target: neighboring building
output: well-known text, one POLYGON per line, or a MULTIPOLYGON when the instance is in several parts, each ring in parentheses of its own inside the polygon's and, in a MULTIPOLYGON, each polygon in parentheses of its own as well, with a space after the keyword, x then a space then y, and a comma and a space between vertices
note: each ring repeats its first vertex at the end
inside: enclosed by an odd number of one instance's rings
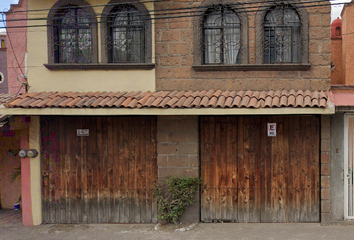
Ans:
POLYGON ((331 130, 330 134, 331 138, 331 176, 330 181, 331 189, 330 193, 331 201, 331 221, 354 220, 354 161, 353 157, 354 151, 354 86, 354 60, 353 62, 354 50, 353 48, 354 44, 353 36, 354 30, 354 7, 353 2, 344 5, 341 15, 343 20, 337 19, 332 24, 332 47, 331 52, 334 69, 331 75, 331 90, 336 109, 336 114, 331 117, 331 130))
MULTIPOLYGON (((27 0, 20 0, 18 4, 12 4, 10 10, 6 13, 7 23, 7 33, 0 35, 0 77, 3 81, 0 81, 0 108, 4 108, 3 103, 10 100, 20 94, 26 92, 26 86, 21 87, 22 83, 26 81, 24 77, 25 73, 26 35, 26 20, 27 0)), ((27 140, 28 126, 26 117, 4 115, 0 114, 0 203, 0 207, 10 209, 14 209, 14 204, 18 202, 21 195, 21 181, 23 186, 27 187, 27 179, 20 176, 14 181, 10 177, 17 171, 21 165, 21 159, 18 154, 21 147, 21 141, 27 140)), ((22 193, 28 190, 22 187, 22 193)), ((26 176, 26 172, 22 172, 22 176, 26 176)), ((22 204, 27 205, 23 201, 22 204)))
POLYGON ((27 74, 26 64, 27 58, 26 59, 27 49, 27 11, 27 0, 19 0, 18 4, 11 4, 10 10, 5 13, 7 22, 6 24, 7 28, 7 65, 8 87, 8 92, 11 93, 21 94, 26 92, 27 74))
POLYGON ((7 50, 6 35, 5 33, 0 33, 0 93, 8 93, 8 89, 7 72, 7 61, 6 54, 7 50))
POLYGON ((318 7, 305 1, 268 2, 252 4, 248 1, 203 1, 133 2, 121 0, 47 0, 28 0, 28 26, 39 25, 27 31, 28 69, 28 92, 7 103, 0 113, 9 115, 30 116, 28 139, 28 146, 21 142, 23 149, 38 149, 38 156, 21 159, 27 187, 22 186, 23 218, 25 226, 43 223, 143 223, 156 222, 156 200, 152 193, 153 182, 169 175, 202 177, 201 190, 194 205, 188 208, 180 221, 283 222, 329 222, 331 214, 330 183, 330 114, 334 114, 334 107, 329 98, 331 64, 330 47, 330 4, 318 7))
MULTIPOLYGON (((13 180, 11 176, 21 164, 21 158, 17 155, 20 148, 20 138, 23 134, 24 128, 22 128, 21 117, 9 117, 5 115, 0 115, 0 208, 10 209, 14 209, 14 204, 17 203, 21 194, 21 181, 19 177, 13 180)), ((0 94, 0 108, 3 107, 3 103, 10 101, 12 98, 16 97, 16 94, 0 94)))

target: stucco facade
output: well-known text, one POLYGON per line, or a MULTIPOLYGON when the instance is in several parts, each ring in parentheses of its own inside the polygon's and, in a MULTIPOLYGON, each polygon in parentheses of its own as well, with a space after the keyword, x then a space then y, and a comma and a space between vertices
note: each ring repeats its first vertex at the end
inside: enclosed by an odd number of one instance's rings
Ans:
MULTIPOLYGON (((28 59, 28 63, 30 67, 28 72, 29 84, 29 92, 52 91, 118 91, 123 89, 127 91, 155 91, 155 69, 147 70, 119 70, 105 69, 104 65, 102 70, 50 70, 44 66, 48 61, 48 50, 47 45, 48 41, 47 34, 47 27, 36 27, 35 30, 28 28, 27 33, 27 46, 29 55, 28 59)), ((46 26, 49 10, 48 11, 32 12, 28 13, 28 25, 39 25, 46 26), (30 18, 41 18, 45 19, 40 21, 39 20, 31 21, 30 18)), ((43 1, 37 1, 33 0, 28 2, 28 10, 44 9, 51 9, 57 0, 43 1)), ((108 0, 90 0, 86 2, 94 7, 93 10, 97 16, 101 16, 105 4, 111 2, 108 0)), ((100 29, 103 27, 99 17, 98 20, 98 31, 96 32, 98 41, 97 45, 98 49, 98 68, 103 65, 102 61, 102 51, 104 51, 101 44, 102 38, 100 29)), ((155 5, 152 2, 144 4, 149 11, 153 11, 155 5)), ((152 53, 151 63, 155 63, 154 49, 154 45, 151 45, 152 53)), ((152 24, 151 32, 154 32, 154 24, 152 24)), ((154 35, 151 40, 154 42, 154 35)))

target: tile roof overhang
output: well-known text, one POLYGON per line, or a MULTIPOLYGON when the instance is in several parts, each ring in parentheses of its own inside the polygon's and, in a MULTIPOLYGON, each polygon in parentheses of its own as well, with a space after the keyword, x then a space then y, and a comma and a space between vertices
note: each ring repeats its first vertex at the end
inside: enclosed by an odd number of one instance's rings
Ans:
POLYGON ((6 109, 0 109, 0 115, 3 112, 14 115, 251 115, 284 114, 334 114, 334 107, 329 98, 327 92, 321 91, 284 90, 272 91, 231 91, 211 90, 209 91, 189 91, 127 92, 37 92, 27 93, 17 97, 9 102, 5 104, 6 109))
POLYGON ((4 114, 1 114, 1 109, 3 109, 5 108, 3 104, 10 101, 11 100, 17 96, 16 94, 0 94, 0 129, 5 125, 8 123, 8 116, 4 114))

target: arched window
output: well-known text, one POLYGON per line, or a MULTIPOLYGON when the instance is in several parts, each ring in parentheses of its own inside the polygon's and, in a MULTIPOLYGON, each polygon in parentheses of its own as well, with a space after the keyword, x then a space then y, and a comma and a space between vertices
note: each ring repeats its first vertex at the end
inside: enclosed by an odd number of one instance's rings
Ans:
POLYGON ((48 61, 49 65, 58 63, 65 64, 79 63, 82 64, 97 63, 98 58, 97 39, 97 21, 95 15, 95 13, 88 3, 84 0, 58 0, 53 6, 49 13, 47 22, 48 26, 48 61))
POLYGON ((6 47, 5 42, 5 40, 1 40, 1 48, 5 48, 6 47))
POLYGON ((90 63, 91 61, 92 37, 92 33, 90 27, 90 15, 83 9, 79 7, 75 6, 66 6, 58 11, 56 15, 56 19, 54 25, 54 39, 55 59, 56 63, 90 63))
POLYGON ((144 57, 144 46, 145 38, 144 34, 145 30, 145 24, 142 13, 136 8, 134 6, 130 5, 121 4, 112 9, 109 15, 107 24, 108 34, 107 39, 108 57, 108 61, 112 63, 143 63, 145 58, 144 57))
POLYGON ((335 31, 335 35, 337 36, 341 36, 341 28, 339 27, 337 27, 335 31))
POLYGON ((264 21, 264 63, 301 63, 301 35, 300 31, 301 25, 300 18, 296 10, 289 5, 284 4, 279 6, 273 7, 266 13, 264 21))
POLYGON ((212 8, 210 8, 206 11, 206 15, 203 22, 203 64, 233 64, 240 63, 240 46, 241 42, 240 35, 240 21, 236 13, 230 8, 223 5, 219 5, 212 8))
POLYGON ((141 63, 151 64, 152 58, 152 26, 150 14, 143 2, 132 2, 128 0, 111 0, 105 7, 103 10, 101 20, 101 35, 102 63, 115 63, 118 65, 122 63, 127 66, 131 63, 133 65, 140 63, 136 66, 143 66, 141 63))

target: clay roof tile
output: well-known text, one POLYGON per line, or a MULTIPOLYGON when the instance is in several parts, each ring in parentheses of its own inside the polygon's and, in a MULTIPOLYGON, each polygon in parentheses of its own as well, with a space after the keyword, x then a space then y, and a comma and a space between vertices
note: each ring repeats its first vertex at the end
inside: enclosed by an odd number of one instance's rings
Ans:
POLYGON ((225 103, 225 96, 221 95, 218 100, 216 104, 216 108, 217 107, 223 108, 225 103))
POLYGON ((193 101, 194 99, 194 97, 190 96, 190 98, 189 96, 183 104, 182 107, 189 107, 193 101))
POLYGON ((207 107, 210 107, 215 108, 215 107, 217 103, 217 97, 214 96, 210 99, 209 100, 207 107))
POLYGON ((200 108, 200 107, 201 98, 200 97, 196 97, 192 103, 191 106, 192 107, 200 108))

